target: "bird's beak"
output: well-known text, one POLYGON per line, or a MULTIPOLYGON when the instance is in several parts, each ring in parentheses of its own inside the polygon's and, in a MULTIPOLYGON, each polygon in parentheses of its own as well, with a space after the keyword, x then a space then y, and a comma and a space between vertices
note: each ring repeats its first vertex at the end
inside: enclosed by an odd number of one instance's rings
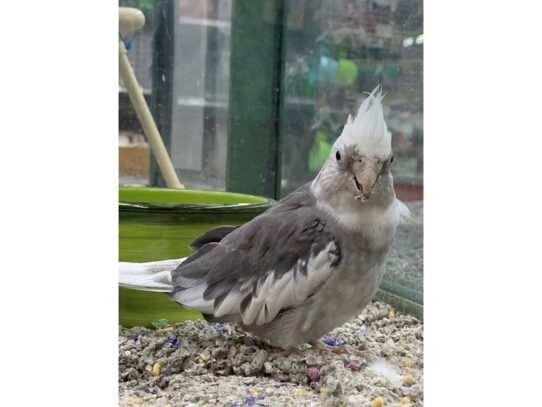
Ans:
POLYGON ((369 158, 358 166, 354 166, 354 173, 356 186, 360 193, 361 194, 355 198, 362 200, 364 203, 369 197, 376 180, 381 167, 381 164, 375 159, 369 158))

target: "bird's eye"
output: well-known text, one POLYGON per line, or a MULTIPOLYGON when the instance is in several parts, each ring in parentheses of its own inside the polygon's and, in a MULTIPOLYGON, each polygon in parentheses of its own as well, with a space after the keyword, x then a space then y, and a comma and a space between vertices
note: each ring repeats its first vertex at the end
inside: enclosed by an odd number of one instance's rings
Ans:
POLYGON ((336 153, 336 158, 338 162, 341 158, 340 152, 338 150, 336 153))

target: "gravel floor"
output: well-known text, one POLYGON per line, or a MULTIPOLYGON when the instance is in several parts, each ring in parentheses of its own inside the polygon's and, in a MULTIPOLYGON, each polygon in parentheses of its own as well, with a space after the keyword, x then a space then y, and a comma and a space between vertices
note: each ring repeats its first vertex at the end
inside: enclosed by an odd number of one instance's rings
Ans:
POLYGON ((144 328, 119 328, 119 390, 121 406, 278 406, 423 406, 423 324, 412 316, 398 314, 387 304, 374 302, 352 321, 336 329, 324 340, 331 344, 343 343, 344 355, 311 349, 308 345, 299 353, 287 356, 229 324, 209 324, 204 321, 189 321, 157 331, 144 328), (383 374, 372 365, 379 360, 384 360, 395 369, 395 378, 383 374), (356 355, 355 350, 363 350, 361 357, 356 355))
POLYGON ((411 211, 411 218, 404 224, 398 227, 388 263, 386 273, 384 278, 418 291, 423 291, 423 203, 420 201, 407 203, 407 205, 411 211))

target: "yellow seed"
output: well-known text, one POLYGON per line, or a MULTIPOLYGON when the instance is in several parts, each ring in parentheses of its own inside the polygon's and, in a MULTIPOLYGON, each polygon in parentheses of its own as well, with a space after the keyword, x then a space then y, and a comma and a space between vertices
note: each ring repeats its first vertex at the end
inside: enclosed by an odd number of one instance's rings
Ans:
POLYGON ((388 316, 390 318, 395 318, 396 315, 394 310, 393 309, 389 311, 388 316))
POLYGON ((403 367, 407 368, 411 368, 412 366, 412 361, 410 359, 406 359, 403 363, 403 367))
POLYGON ((258 397, 259 393, 257 390, 253 389, 249 391, 252 396, 254 397, 258 397))
POLYGON ((408 385, 411 384, 412 384, 413 380, 412 376, 410 375, 405 375, 403 378, 403 383, 408 385))
POLYGON ((131 404, 140 403, 143 399, 137 396, 131 396, 126 399, 127 403, 131 404))
POLYGON ((327 387, 323 386, 320 387, 320 392, 323 393, 327 392, 328 391, 327 387))
POLYGON ((154 376, 158 376, 160 373, 161 366, 159 362, 157 362, 153 365, 152 370, 152 375, 154 376))
POLYGON ((171 404, 168 404, 164 405, 164 407, 172 407, 172 405, 171 404))
POLYGON ((197 363, 202 363, 206 362, 209 358, 209 355, 207 355, 203 353, 204 354, 198 354, 196 358, 197 363))
POLYGON ((384 405, 384 401, 383 397, 379 396, 372 401, 373 407, 382 407, 384 405))
POLYGON ((407 404, 411 403, 411 399, 407 396, 400 398, 400 403, 403 404, 407 404))
POLYGON ((156 334, 163 334, 173 332, 174 328, 175 327, 172 326, 168 327, 156 330, 156 334))

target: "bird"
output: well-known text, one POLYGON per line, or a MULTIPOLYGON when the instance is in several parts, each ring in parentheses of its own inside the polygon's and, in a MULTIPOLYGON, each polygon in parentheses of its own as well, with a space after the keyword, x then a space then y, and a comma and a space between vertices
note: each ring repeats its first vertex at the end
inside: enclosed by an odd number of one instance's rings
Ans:
POLYGON ((147 263, 120 263, 120 284, 129 287, 169 292, 170 298, 186 308, 200 311, 208 322, 233 323, 263 340, 273 347, 288 350, 307 343, 315 347, 326 347, 320 340, 324 335, 358 315, 372 300, 382 280, 397 226, 410 215, 407 206, 396 198, 391 171, 393 159, 391 137, 384 118, 382 89, 379 84, 373 91, 367 94, 354 116, 349 115, 340 135, 333 145, 330 153, 316 177, 283 198, 270 208, 242 226, 218 226, 197 237, 189 246, 196 252, 187 258, 147 263))

